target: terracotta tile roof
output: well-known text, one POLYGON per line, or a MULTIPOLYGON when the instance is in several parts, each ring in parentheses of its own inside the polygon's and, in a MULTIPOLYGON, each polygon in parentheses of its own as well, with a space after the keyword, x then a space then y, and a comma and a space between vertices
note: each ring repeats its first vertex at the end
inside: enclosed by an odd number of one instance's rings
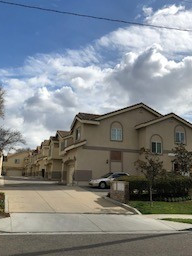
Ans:
POLYGON ((64 131, 58 130, 57 132, 62 138, 70 134, 70 131, 64 131))
POLYGON ((153 109, 141 102, 142 103, 138 103, 134 105, 133 105, 120 109, 100 115, 98 114, 82 113, 83 112, 78 113, 77 116, 78 117, 82 120, 87 120, 91 121, 92 120, 96 120, 96 119, 101 117, 102 118, 109 115, 116 113, 118 113, 125 110, 129 111, 131 109, 135 107, 145 107, 150 110, 157 114, 157 115, 161 117, 162 115, 153 109))
POLYGON ((43 146, 48 146, 49 144, 49 140, 44 140, 42 143, 43 146))
POLYGON ((77 114, 77 117, 81 119, 82 120, 93 120, 101 116, 101 115, 96 114, 84 113, 81 112, 77 114))
POLYGON ((149 120, 149 121, 138 124, 134 127, 137 128, 135 129, 147 126, 151 124, 159 122, 163 120, 167 120, 165 119, 170 118, 172 117, 178 119, 182 122, 191 127, 192 127, 192 123, 191 123, 179 116, 174 113, 170 112, 172 113, 169 113, 163 116, 156 118, 152 120, 149 120))
POLYGON ((58 141, 58 138, 54 136, 50 136, 50 139, 53 140, 58 141))

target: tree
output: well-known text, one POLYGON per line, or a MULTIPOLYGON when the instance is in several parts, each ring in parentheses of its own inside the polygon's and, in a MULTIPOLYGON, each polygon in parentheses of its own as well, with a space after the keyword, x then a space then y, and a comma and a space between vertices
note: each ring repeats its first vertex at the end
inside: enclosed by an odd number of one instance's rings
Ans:
POLYGON ((147 180, 149 185, 149 188, 150 202, 152 206, 153 198, 153 187, 155 179, 158 176, 165 174, 165 170, 163 168, 163 161, 160 161, 160 160, 157 154, 152 154, 149 149, 142 148, 140 152, 142 154, 144 154, 145 161, 141 160, 137 160, 134 164, 138 167, 136 168, 142 172, 140 173, 143 173, 147 180))
POLYGON ((5 92, 1 86, 0 87, 0 116, 3 117, 4 115, 4 96, 5 92))
POLYGON ((16 149, 16 153, 22 153, 23 152, 30 151, 32 150, 28 147, 26 148, 22 148, 16 149))
POLYGON ((2 127, 0 127, 0 151, 6 150, 8 151, 12 149, 14 149, 15 146, 22 143, 23 144, 25 144, 25 141, 22 136, 20 132, 18 131, 13 131, 10 129, 6 129, 2 127))
POLYGON ((183 144, 179 144, 179 145, 175 147, 176 148, 172 150, 173 154, 174 152, 175 158, 172 162, 175 164, 177 164, 177 169, 175 170, 176 174, 188 174, 190 173, 190 169, 192 165, 192 156, 191 152, 187 151, 184 145, 183 144))
MULTIPOLYGON (((0 153, 4 150, 8 150, 8 151, 14 148, 14 146, 15 146, 21 143, 24 144, 25 144, 25 141, 22 136, 20 132, 5 128, 2 126, 0 126, 0 153)), ((4 116, 4 96, 5 92, 1 86, 0 87, 0 117, 3 118, 4 116)))

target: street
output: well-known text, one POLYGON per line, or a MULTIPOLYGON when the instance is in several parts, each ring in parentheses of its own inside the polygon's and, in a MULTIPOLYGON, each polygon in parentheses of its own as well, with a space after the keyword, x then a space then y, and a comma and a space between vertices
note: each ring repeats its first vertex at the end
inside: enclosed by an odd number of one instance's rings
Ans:
POLYGON ((0 252, 0 256, 44 256, 42 255, 55 256, 65 255, 74 256, 98 256, 102 255, 119 256, 131 255, 138 256, 191 256, 192 233, 184 233, 171 234, 133 234, 121 235, 117 234, 111 235, 112 234, 94 235, 90 234, 82 235, 55 235, 57 234, 49 235, 1 235, 0 252))

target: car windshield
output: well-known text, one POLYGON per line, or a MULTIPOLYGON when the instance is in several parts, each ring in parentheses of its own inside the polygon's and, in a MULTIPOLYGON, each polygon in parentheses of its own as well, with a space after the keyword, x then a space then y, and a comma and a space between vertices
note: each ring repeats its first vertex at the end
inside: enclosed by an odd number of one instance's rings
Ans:
POLYGON ((114 173, 108 173, 104 175, 100 178, 107 178, 113 174, 114 173))

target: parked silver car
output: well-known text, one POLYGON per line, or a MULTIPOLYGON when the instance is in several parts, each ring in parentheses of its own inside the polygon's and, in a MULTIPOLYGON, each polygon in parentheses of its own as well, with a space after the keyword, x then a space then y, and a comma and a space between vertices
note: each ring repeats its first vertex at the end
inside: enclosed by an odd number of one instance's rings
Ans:
POLYGON ((98 179, 94 179, 90 180, 89 185, 92 187, 98 187, 103 189, 109 187, 110 187, 110 185, 111 181, 112 181, 117 178, 124 176, 129 176, 129 174, 124 172, 116 172, 114 173, 108 173, 103 176, 102 177, 98 179))

